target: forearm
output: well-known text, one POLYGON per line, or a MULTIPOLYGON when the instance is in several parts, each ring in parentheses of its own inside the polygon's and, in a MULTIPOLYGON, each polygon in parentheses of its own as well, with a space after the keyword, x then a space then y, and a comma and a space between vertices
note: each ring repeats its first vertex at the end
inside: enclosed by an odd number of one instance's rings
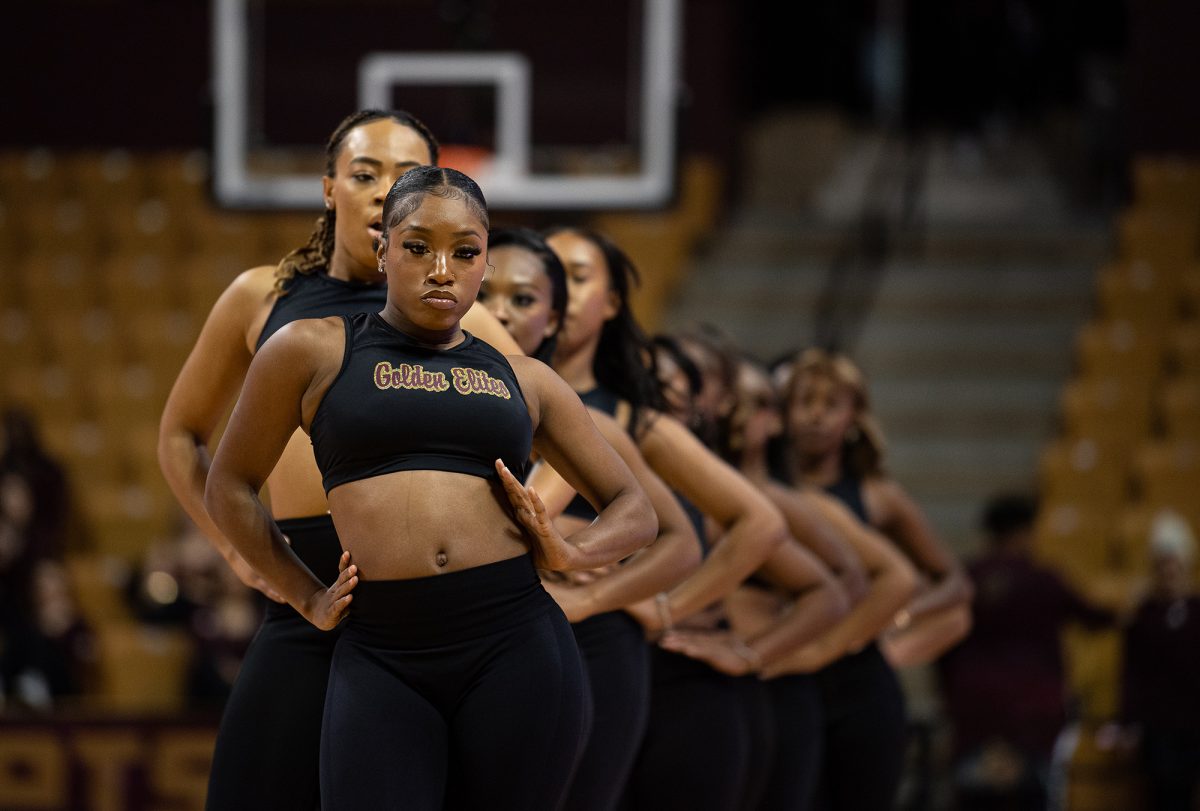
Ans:
POLYGON ((906 566, 887 570, 875 578, 867 595, 836 625, 827 634, 830 644, 843 652, 861 649, 890 626, 896 613, 910 598, 916 586, 916 577, 911 568, 906 566))
POLYGON ((205 505, 217 527, 231 543, 233 548, 296 610, 306 616, 309 602, 313 595, 324 590, 325 586, 293 552, 257 495, 255 489, 244 483, 224 482, 210 478, 205 493, 205 505))
POLYGON ((927 613, 902 630, 896 630, 883 637, 883 648, 885 654, 894 667, 907 667, 932 662, 962 639, 969 633, 971 622, 969 607, 965 605, 957 605, 935 612, 927 613))
POLYGON ((627 562, 609 574, 586 585, 594 614, 620 609, 648 598, 677 584, 700 564, 700 550, 692 532, 668 532, 661 535, 652 545, 636 554, 627 562))
POLYGON ((238 554, 231 542, 221 531, 211 517, 205 505, 205 492, 211 460, 205 443, 198 437, 187 431, 164 425, 158 443, 158 460, 164 478, 183 509, 203 535, 207 538, 226 560, 238 554))
POLYGON ((574 547, 573 561, 569 570, 595 569, 622 560, 650 544, 654 539, 658 531, 657 519, 641 487, 622 491, 603 509, 592 523, 564 539, 574 547))
POLYGON ((909 620, 914 621, 924 616, 958 606, 968 607, 973 595, 973 589, 965 572, 960 569, 955 569, 944 575, 931 587, 920 593, 905 606, 909 620))
POLYGON ((731 593, 768 558, 785 536, 782 520, 774 516, 741 518, 732 525, 725 537, 693 573, 669 592, 667 605, 673 620, 677 621, 698 612, 731 593))
POLYGON ((744 640, 761 667, 768 666, 819 635, 824 630, 844 616, 849 609, 849 603, 844 591, 838 583, 831 579, 822 585, 811 589, 798 596, 785 613, 778 617, 773 623, 756 635, 744 640))

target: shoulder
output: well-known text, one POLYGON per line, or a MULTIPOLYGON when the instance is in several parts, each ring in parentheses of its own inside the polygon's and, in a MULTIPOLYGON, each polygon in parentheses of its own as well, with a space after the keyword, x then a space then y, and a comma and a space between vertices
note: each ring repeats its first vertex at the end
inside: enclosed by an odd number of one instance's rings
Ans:
POLYGON ((264 320, 267 312, 277 296, 274 291, 275 277, 275 266, 260 266, 245 271, 238 275, 222 293, 209 316, 209 320, 225 322, 231 326, 235 325, 243 332, 256 322, 264 320))
POLYGON ((574 397, 578 401, 578 395, 549 367, 539 360, 523 355, 504 355, 485 343, 489 350, 508 363, 532 412, 547 404, 566 398, 574 397))
POLYGON ((340 360, 343 351, 345 338, 345 324, 341 316, 296 320, 284 325, 265 342, 257 356, 297 361, 335 356, 340 360))
POLYGON ((230 284, 222 297, 227 296, 236 301, 254 305, 260 305, 274 299, 275 276, 276 266, 272 265, 265 265, 249 269, 240 273, 230 284))

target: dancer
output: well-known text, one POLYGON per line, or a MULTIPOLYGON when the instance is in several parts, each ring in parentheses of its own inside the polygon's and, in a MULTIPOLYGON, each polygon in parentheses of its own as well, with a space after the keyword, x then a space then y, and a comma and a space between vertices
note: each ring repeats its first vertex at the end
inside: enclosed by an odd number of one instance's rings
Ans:
POLYGON ((790 388, 788 422, 792 466, 795 474, 807 484, 823 488, 836 496, 904 551, 926 581, 916 598, 899 612, 882 643, 895 667, 932 661, 969 632, 972 587, 962 565, 938 538, 923 513, 903 488, 883 471, 884 442, 878 424, 872 415, 864 376, 847 357, 809 349, 796 359, 790 388))
MULTIPOLYGON (((621 250, 602 235, 579 228, 556 228, 548 231, 547 242, 567 267, 569 298, 567 317, 555 355, 554 368, 587 400, 615 416, 635 438, 646 463, 683 499, 686 508, 709 517, 724 533, 722 543, 711 550, 698 569, 676 586, 627 609, 655 640, 669 627, 692 618, 727 595, 783 541, 784 524, 777 510, 743 478, 701 444, 684 425, 664 413, 660 386, 649 367, 651 346, 628 308, 637 271, 621 250)), ((633 807, 656 805, 662 792, 694 808, 736 807, 745 792, 750 745, 737 698, 737 681, 697 661, 656 647, 651 650, 653 680, 650 721, 625 797, 633 807), (718 768, 696 753, 718 745, 727 755, 718 768)))
MULTIPOLYGON (((819 686, 813 672, 839 658, 846 651, 866 644, 889 620, 915 587, 915 576, 903 558, 832 499, 812 491, 799 493, 772 479, 768 467, 768 445, 782 431, 782 417, 773 387, 764 371, 745 360, 737 365, 737 384, 727 432, 728 446, 742 473, 767 494, 786 517, 794 537, 804 539, 833 531, 839 544, 845 543, 860 557, 868 573, 865 589, 849 614, 809 642, 767 664, 763 671, 776 724, 775 750, 759 809, 806 809, 812 806, 823 749, 824 725, 819 686)), ((767 566, 727 601, 735 633, 749 637, 778 622, 791 606, 788 585, 767 566)), ((673 634, 670 644, 718 666, 721 661, 737 661, 708 634, 673 634)))
POLYGON ((534 567, 557 571, 596 567, 624 558, 652 541, 657 527, 650 504, 630 472, 597 432, 575 394, 549 368, 530 358, 505 356, 460 330, 460 320, 475 300, 486 266, 487 208, 477 184, 454 170, 419 166, 400 177, 386 197, 377 259, 389 278, 387 302, 381 312, 295 322, 280 330, 256 355, 209 476, 205 502, 219 527, 255 569, 316 627, 333 628, 355 601, 334 652, 321 737, 322 808, 557 808, 576 761, 584 719, 582 666, 565 617, 539 583, 534 567), (328 590, 292 552, 256 494, 297 427, 309 432, 339 536, 353 561, 328 590), (533 448, 601 509, 595 522, 565 540, 553 530, 536 496, 517 481, 533 448), (531 549, 521 527, 535 539, 531 549))
MULTIPOLYGON (((208 809, 312 809, 319 804, 317 781, 320 726, 335 635, 318 632, 266 585, 215 526, 202 505, 212 438, 236 397, 255 352, 278 330, 292 320, 378 310, 385 302, 386 288, 375 259, 384 196, 398 175, 416 166, 437 163, 439 145, 423 123, 404 111, 363 110, 344 119, 328 140, 323 188, 326 209, 308 243, 289 254, 276 266, 261 266, 242 273, 218 299, 169 396, 160 425, 159 459, 163 474, 184 509, 245 583, 272 597, 260 629, 248 651, 222 717, 209 778, 208 809)), ((297 432, 267 482, 273 514, 296 554, 328 585, 336 579, 342 549, 335 532, 308 438, 297 432)), ((507 335, 481 307, 470 310, 466 328, 506 352, 518 351, 507 335)))
MULTIPOLYGON (((640 627, 622 608, 675 585, 700 563, 700 547, 687 515, 666 486, 649 470, 634 442, 614 418, 596 408, 588 409, 599 430, 632 470, 650 498, 659 519, 659 533, 655 543, 618 566, 572 576, 542 577, 546 588, 567 615, 586 666, 593 711, 590 734, 565 803, 565 809, 612 809, 619 801, 648 719, 650 686, 649 653, 640 627)), ((497 229, 489 234, 489 262, 492 266, 481 287, 479 301, 505 326, 527 354, 536 357, 552 356, 566 311, 567 283, 563 265, 536 232, 525 229, 497 229)), ((576 493, 549 468, 543 465, 528 479, 542 498, 550 515, 558 515, 576 493)), ((556 527, 566 536, 594 520, 595 512, 582 498, 570 515, 556 519, 556 527)))

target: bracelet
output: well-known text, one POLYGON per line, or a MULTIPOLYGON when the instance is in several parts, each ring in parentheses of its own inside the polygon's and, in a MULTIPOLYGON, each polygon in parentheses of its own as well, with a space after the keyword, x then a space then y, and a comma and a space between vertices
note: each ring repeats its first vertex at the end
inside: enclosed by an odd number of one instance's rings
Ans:
POLYGON ((763 664, 761 655, 749 645, 741 639, 734 637, 731 643, 731 647, 735 653, 749 664, 752 672, 757 672, 761 670, 763 664))
POLYGON ((663 632, 668 632, 673 630, 673 620, 670 608, 669 599, 669 595, 665 592, 660 592, 655 595, 655 602, 663 632))

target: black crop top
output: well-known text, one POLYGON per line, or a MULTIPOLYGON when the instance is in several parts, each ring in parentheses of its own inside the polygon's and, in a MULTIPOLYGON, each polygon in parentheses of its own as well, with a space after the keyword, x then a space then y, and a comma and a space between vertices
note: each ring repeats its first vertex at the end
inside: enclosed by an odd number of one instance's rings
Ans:
POLYGON ((256 352, 277 331, 292 321, 308 318, 319 318, 367 312, 379 312, 386 302, 386 284, 373 285, 330 278, 327 273, 318 271, 310 274, 297 274, 285 282, 285 294, 277 298, 256 342, 256 352))
POLYGON ((848 469, 843 469, 840 479, 824 488, 827 493, 843 503, 848 508, 865 524, 870 526, 870 519, 867 511, 862 489, 862 480, 848 469))
MULTIPOLYGON (((580 398, 585 405, 614 417, 620 400, 616 393, 601 387, 596 387, 587 392, 580 394, 580 398)), ((576 493, 563 512, 563 514, 590 521, 596 518, 597 514, 590 503, 581 495, 576 493)))
POLYGON ((495 476, 494 462, 498 457, 521 479, 531 450, 532 427, 528 410, 514 372, 505 357, 489 345, 464 332, 465 340, 449 350, 428 348, 388 324, 377 312, 342 316, 346 330, 346 345, 341 369, 318 406, 309 431, 326 493, 341 484, 399 471, 438 470, 489 478, 495 476))

